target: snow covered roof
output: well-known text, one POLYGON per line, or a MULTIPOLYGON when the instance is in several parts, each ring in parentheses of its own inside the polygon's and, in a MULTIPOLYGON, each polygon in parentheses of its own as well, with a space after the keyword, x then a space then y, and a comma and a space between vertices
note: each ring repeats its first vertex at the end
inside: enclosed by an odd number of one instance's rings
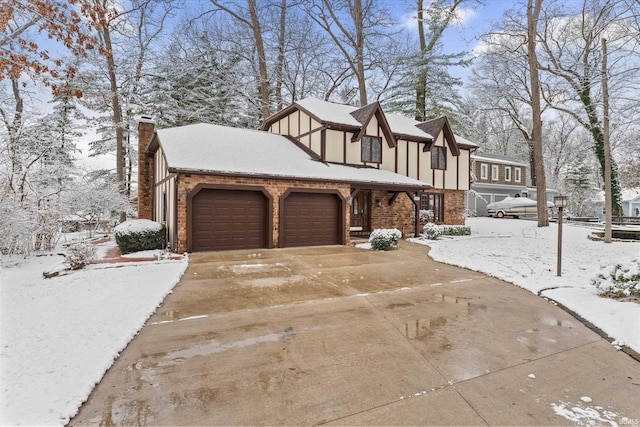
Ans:
POLYGON ((418 138, 422 138, 433 139, 432 135, 418 128, 417 125, 421 123, 416 120, 400 115, 396 114, 385 114, 386 117, 391 129, 394 134, 417 137, 418 138))
POLYGON ((295 102, 296 104, 321 120, 327 122, 352 126, 360 128, 361 124, 357 119, 350 114, 358 109, 357 107, 324 101, 314 98, 306 98, 295 102))
POLYGON ((640 190, 632 189, 623 189, 621 193, 621 198, 623 202, 626 202, 640 200, 640 190))
MULTIPOLYGON (((339 124, 349 126, 360 127, 362 124, 354 117, 353 113, 362 109, 360 108, 321 100, 314 98, 306 98, 293 103, 324 122, 339 124)), ((401 115, 385 113, 385 116, 393 133, 398 135, 409 136, 421 139, 432 139, 432 135, 416 127, 420 122, 401 115)))
POLYGON ((168 167, 173 170, 211 172, 248 175, 326 180, 335 182, 366 183, 377 185, 417 188, 429 188, 429 184, 389 171, 365 167, 357 167, 324 163, 315 159, 291 140, 286 137, 268 132, 235 128, 209 124, 196 124, 157 130, 160 147, 164 152, 168 167))
POLYGON ((455 135, 455 139, 458 144, 461 145, 471 148, 477 148, 480 146, 479 145, 469 140, 458 135, 455 135))
POLYGON ((471 155, 472 160, 477 160, 490 162, 517 166, 528 167, 525 163, 520 162, 510 157, 502 155, 485 153, 477 153, 471 155))

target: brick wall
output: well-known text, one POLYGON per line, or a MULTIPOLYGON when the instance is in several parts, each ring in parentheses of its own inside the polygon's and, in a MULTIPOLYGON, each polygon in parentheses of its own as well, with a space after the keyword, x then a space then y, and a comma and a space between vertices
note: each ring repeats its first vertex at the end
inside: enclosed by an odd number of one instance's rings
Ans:
POLYGON ((388 205, 388 200, 392 197, 392 193, 385 191, 372 191, 371 225, 371 229, 386 228, 396 228, 401 231, 404 235, 414 233, 414 224, 413 219, 415 207, 411 199, 404 193, 399 194, 391 206, 388 205), (377 206, 377 201, 380 201, 381 206, 377 206))
POLYGON ((146 155, 146 150, 154 135, 155 129, 155 123, 149 119, 142 119, 138 125, 138 201, 137 206, 139 219, 153 219, 153 158, 146 155))
MULTIPOLYGON (((189 193, 199 184, 235 185, 264 187, 272 198, 273 225, 272 232, 273 239, 272 246, 278 247, 279 226, 280 196, 289 189, 294 188, 338 190, 346 201, 350 194, 350 186, 346 184, 341 184, 326 182, 309 182, 292 180, 221 176, 193 174, 178 174, 178 193, 177 210, 178 214, 177 225, 177 252, 183 252, 187 250, 187 203, 189 193)), ((344 235, 346 245, 350 244, 349 232, 350 210, 345 206, 346 216, 344 235)))
POLYGON ((462 190, 444 190, 444 224, 449 225, 464 225, 465 221, 463 216, 465 207, 464 198, 465 192, 462 190))

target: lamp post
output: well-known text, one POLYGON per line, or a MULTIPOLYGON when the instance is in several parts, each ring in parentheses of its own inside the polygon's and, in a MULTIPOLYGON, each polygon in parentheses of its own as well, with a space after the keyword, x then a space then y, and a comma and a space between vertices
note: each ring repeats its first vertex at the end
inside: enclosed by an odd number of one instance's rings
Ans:
POLYGON ((555 196, 554 199, 554 204, 558 209, 558 239, 557 262, 557 276, 561 276, 561 270, 562 248, 562 230, 563 214, 563 210, 567 205, 568 196, 555 196))

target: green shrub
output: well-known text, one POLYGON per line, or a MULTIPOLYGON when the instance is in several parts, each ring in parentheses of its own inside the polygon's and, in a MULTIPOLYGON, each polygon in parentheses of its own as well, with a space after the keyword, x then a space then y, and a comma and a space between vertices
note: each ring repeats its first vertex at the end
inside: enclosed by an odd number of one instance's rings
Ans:
POLYGON ((384 251, 397 248, 397 244, 402 236, 402 233, 397 229, 376 229, 370 234, 369 241, 373 249, 380 250, 384 251))
POLYGON ((116 242, 122 254, 147 250, 162 249, 165 245, 165 225, 149 220, 131 220, 122 223, 114 228, 116 242))
POLYGON ((471 229, 469 226, 457 225, 443 225, 442 235, 456 236, 460 236, 471 235, 471 229))
POLYGON ((431 240, 436 240, 443 232, 444 227, 443 226, 432 223, 427 223, 423 228, 423 232, 426 237, 431 240))
POLYGON ((619 263, 602 267, 599 273, 591 280, 591 284, 597 287, 600 291, 601 295, 617 298, 633 298, 640 299, 640 258, 636 258, 624 263, 619 263))

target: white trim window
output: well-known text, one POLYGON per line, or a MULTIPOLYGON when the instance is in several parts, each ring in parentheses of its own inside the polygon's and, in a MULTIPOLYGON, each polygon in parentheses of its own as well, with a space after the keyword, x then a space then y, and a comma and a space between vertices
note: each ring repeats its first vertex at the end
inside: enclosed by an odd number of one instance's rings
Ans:
POLYGON ((498 181, 499 179, 499 166, 497 165, 492 165, 491 168, 491 177, 492 181, 498 181))
POLYGON ((511 175, 511 173, 512 171, 510 166, 505 166, 505 180, 506 182, 510 182, 512 178, 511 175))
POLYGON ((521 182, 521 168, 517 167, 519 168, 514 168, 514 174, 515 182, 521 182))
POLYGON ((480 166, 480 178, 484 180, 488 179, 488 165, 483 163, 481 163, 480 166))

